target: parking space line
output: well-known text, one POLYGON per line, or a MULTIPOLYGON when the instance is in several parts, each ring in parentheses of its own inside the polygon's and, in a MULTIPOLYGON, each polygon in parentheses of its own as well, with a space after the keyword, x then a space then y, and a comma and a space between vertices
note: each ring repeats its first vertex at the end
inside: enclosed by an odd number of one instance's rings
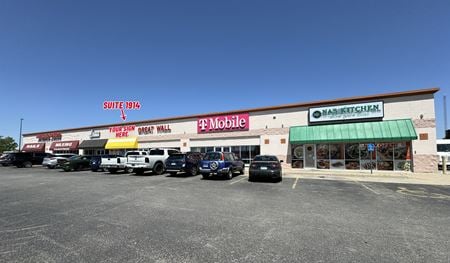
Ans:
POLYGON ((247 179, 247 177, 244 177, 236 181, 231 182, 230 185, 237 183, 245 179, 247 179))
POLYGON ((378 195, 380 195, 380 193, 379 193, 373 189, 369 187, 362 183, 355 180, 352 180, 355 182, 359 184, 368 190, 378 195))
POLYGON ((295 189, 299 178, 298 176, 295 180, 293 186, 292 184, 292 189, 295 189))

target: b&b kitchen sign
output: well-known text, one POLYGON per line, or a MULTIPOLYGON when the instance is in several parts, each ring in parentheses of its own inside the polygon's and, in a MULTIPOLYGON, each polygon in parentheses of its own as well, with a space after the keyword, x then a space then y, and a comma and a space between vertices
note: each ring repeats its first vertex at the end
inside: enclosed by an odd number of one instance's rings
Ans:
POLYGON ((244 113, 242 114, 235 114, 227 115, 211 116, 200 118, 198 118, 197 123, 197 132, 200 133, 226 132, 239 131, 245 131, 249 130, 249 113, 244 113))

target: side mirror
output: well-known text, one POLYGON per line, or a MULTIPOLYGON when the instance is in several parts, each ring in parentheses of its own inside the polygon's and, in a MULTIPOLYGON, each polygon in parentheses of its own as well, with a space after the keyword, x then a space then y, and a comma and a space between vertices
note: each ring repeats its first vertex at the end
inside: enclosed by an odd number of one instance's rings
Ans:
POLYGON ((283 163, 284 161, 285 160, 280 160, 280 163, 283 163))

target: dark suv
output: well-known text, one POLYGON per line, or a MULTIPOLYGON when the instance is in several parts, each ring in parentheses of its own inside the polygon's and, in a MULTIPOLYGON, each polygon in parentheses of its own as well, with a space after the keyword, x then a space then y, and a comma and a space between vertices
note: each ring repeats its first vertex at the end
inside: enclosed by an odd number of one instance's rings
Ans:
POLYGON ((43 153, 23 152, 19 152, 15 153, 11 154, 12 161, 12 165, 13 165, 19 168, 23 167, 27 168, 31 168, 33 164, 34 165, 41 165, 43 161, 44 158, 51 156, 51 154, 47 153, 43 153))
POLYGON ((244 174, 245 165, 234 153, 230 152, 207 152, 201 162, 200 168, 200 172, 205 179, 211 175, 215 175, 224 176, 228 179, 232 179, 235 172, 239 172, 239 174, 244 174))
POLYGON ((176 153, 171 155, 166 159, 165 163, 166 171, 170 173, 170 175, 175 175, 179 172, 184 172, 188 173, 193 176, 198 174, 200 161, 202 160, 202 154, 199 152, 189 152, 185 153, 176 153))
POLYGON ((12 155, 14 154, 10 153, 6 153, 8 154, 2 154, 2 156, 0 156, 0 164, 3 166, 7 166, 12 165, 12 155))

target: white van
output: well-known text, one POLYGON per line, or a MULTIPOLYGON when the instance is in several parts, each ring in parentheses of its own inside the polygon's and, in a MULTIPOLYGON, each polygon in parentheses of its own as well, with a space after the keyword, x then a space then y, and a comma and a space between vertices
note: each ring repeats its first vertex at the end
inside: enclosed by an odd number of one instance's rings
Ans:
POLYGON ((436 139, 437 145, 437 153, 439 156, 439 161, 438 165, 440 170, 442 167, 442 157, 445 157, 447 161, 447 169, 449 169, 450 167, 450 139, 438 139, 437 141, 436 139))

